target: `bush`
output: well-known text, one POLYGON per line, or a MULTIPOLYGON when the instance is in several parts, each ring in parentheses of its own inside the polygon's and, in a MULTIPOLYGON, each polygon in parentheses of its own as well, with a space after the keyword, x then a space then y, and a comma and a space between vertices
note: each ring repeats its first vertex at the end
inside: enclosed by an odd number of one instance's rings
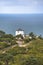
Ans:
POLYGON ((6 42, 0 42, 0 49, 1 49, 5 48, 9 46, 6 42))

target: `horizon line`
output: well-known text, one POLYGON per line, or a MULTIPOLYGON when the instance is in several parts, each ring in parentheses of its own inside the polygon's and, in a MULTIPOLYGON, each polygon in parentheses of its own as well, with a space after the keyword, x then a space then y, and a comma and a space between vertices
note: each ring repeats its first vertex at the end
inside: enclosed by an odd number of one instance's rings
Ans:
POLYGON ((0 13, 1 14, 43 14, 43 13, 0 13))

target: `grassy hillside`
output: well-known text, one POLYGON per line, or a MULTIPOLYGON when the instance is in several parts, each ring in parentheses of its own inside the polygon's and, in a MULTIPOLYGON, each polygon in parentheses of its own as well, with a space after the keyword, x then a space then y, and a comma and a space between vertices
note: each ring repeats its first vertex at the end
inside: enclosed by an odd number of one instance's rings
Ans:
MULTIPOLYGON (((38 40, 33 40, 33 41, 31 41, 31 43, 27 46, 25 48, 16 46, 15 48, 11 48, 7 50, 6 53, 4 53, 2 54, 0 53, 0 64, 5 65, 5 62, 6 60, 3 61, 3 58, 5 58, 5 59, 10 60, 9 57, 10 54, 13 57, 13 61, 11 60, 11 61, 7 61, 8 62, 8 65, 43 65, 43 40, 39 39, 38 40), (3 56, 2 58, 1 56, 3 56), (8 56, 7 56, 8 55, 8 56), (8 57, 8 58, 7 57, 8 57), (2 60, 1 60, 2 59, 2 60), (12 62, 11 61, 12 61, 12 62), (13 62, 14 61, 14 62, 13 62)), ((12 59, 12 58, 11 58, 12 59)))
POLYGON ((36 39, 34 38, 32 40, 29 40, 29 38, 27 38, 24 40, 23 38, 22 41, 24 41, 24 45, 26 45, 25 47, 19 47, 18 44, 16 43, 16 37, 12 36, 12 35, 9 35, 8 36, 4 34, 2 37, 0 37, 0 65, 43 65, 43 39, 42 38, 38 38, 36 39), (29 41, 28 40, 29 40, 29 41))

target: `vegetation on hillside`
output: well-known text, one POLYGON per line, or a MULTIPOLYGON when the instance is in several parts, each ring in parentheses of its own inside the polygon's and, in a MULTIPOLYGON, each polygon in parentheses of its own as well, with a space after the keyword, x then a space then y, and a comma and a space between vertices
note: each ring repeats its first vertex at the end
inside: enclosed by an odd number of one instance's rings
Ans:
POLYGON ((8 34, 4 33, 6 32, 0 31, 0 65, 43 65, 43 39, 40 35, 37 39, 36 37, 32 32, 28 34, 30 35, 27 37, 23 38, 20 34, 19 36, 14 36, 10 34, 8 34), (24 40, 24 45, 26 45, 25 47, 19 47, 16 41, 20 39, 21 41, 21 38, 23 42, 24 40), (30 40, 29 36, 31 36, 32 37, 30 40), (29 45, 27 45, 27 44, 28 44, 29 45))

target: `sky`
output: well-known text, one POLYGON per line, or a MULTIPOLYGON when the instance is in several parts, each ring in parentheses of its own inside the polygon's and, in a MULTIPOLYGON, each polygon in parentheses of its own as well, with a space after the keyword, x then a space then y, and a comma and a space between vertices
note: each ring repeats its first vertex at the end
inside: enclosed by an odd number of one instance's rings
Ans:
POLYGON ((3 13, 1 14, 5 13, 6 15, 6 13, 11 14, 16 14, 21 13, 19 14, 26 13, 43 13, 43 0, 0 0, 0 13, 3 13))

